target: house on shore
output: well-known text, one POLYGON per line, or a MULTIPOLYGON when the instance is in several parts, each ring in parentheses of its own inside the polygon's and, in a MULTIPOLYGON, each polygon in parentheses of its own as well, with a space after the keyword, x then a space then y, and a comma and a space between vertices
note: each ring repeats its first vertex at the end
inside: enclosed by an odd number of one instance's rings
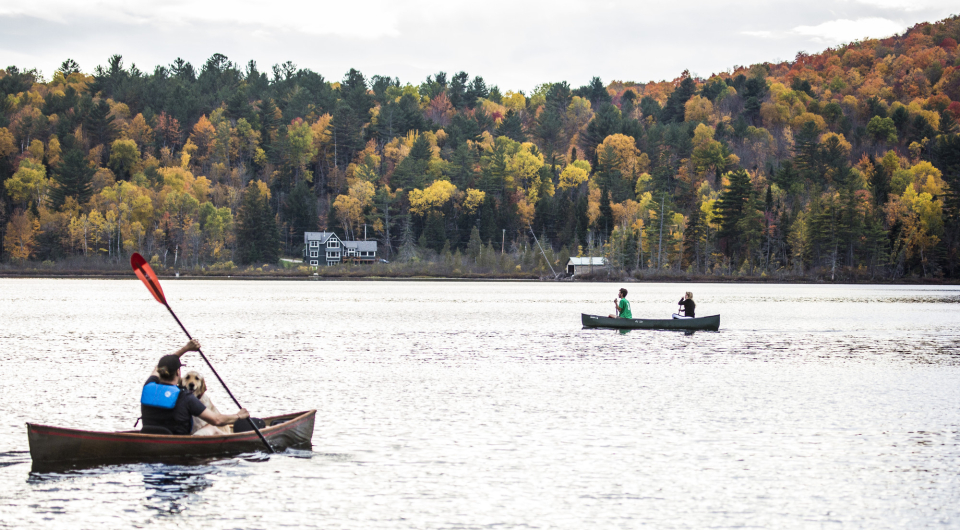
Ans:
POLYGON ((570 257, 566 266, 566 274, 576 275, 584 273, 588 273, 605 269, 607 265, 605 258, 601 257, 570 257))
POLYGON ((341 263, 374 263, 377 259, 377 241, 342 241, 334 232, 304 232, 304 262, 311 266, 316 267, 323 265, 333 265, 341 263))

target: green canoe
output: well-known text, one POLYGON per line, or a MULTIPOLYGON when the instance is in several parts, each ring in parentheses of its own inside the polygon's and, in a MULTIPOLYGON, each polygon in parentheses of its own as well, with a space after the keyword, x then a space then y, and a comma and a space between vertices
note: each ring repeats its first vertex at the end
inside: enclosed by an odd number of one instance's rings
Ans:
POLYGON ((594 315, 582 314, 582 325, 586 328, 646 329, 669 330, 693 330, 718 331, 720 323, 720 316, 716 315, 689 319, 638 319, 612 318, 594 315))

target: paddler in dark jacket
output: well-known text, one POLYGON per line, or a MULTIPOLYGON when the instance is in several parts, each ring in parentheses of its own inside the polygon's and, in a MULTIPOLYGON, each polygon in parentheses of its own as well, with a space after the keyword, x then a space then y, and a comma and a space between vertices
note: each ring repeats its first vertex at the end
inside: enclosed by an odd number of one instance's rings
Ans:
POLYGON ((692 292, 686 292, 679 302, 680 307, 680 312, 673 317, 675 318, 695 318, 695 309, 696 305, 693 299, 692 292))

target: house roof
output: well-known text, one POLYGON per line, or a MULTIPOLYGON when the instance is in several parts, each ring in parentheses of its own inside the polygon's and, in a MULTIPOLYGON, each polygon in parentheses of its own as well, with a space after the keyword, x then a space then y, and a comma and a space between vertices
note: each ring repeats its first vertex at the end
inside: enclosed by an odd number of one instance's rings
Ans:
MULTIPOLYGON (((341 241, 344 247, 353 249, 360 252, 377 252, 377 241, 341 241)), ((326 244, 327 241, 333 238, 340 241, 339 237, 334 232, 304 232, 304 241, 305 245, 312 241, 318 241, 322 244, 326 244)))
POLYGON ((351 248, 361 252, 377 252, 377 241, 344 241, 343 243, 346 248, 351 248))
POLYGON ((606 264, 605 258, 601 257, 570 257, 567 265, 582 266, 602 266, 606 264))
POLYGON ((322 243, 324 243, 332 237, 337 237, 335 233, 331 232, 304 232, 304 240, 305 244, 310 241, 314 241, 318 240, 322 243))

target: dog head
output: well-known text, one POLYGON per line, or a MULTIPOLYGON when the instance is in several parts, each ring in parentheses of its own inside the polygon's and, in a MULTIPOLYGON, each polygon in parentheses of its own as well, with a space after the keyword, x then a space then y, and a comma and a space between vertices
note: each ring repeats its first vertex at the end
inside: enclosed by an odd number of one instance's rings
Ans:
POLYGON ((196 371, 189 371, 183 378, 183 387, 189 391, 193 392, 196 397, 200 399, 206 391, 206 387, 204 377, 196 371))

